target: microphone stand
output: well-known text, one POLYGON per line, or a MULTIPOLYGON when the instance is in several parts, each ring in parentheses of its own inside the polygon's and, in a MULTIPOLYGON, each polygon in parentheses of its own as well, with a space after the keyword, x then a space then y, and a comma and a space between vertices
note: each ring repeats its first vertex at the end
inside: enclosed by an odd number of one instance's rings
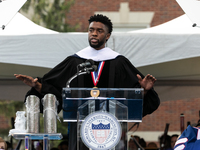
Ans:
POLYGON ((94 65, 93 64, 92 68, 89 68, 85 67, 84 69, 78 70, 78 65, 77 68, 78 72, 67 81, 66 86, 68 88, 70 88, 70 84, 72 80, 76 78, 77 76, 85 74, 88 74, 92 71, 96 71, 97 67, 94 65))
MULTIPOLYGON (((77 65, 77 73, 74 75, 67 81, 66 86, 67 90, 69 90, 71 81, 77 77, 77 76, 85 74, 88 74, 92 71, 96 71, 97 70, 97 66, 95 65, 94 65, 90 68, 88 68, 86 67, 80 70, 79 69, 77 65)), ((66 110, 65 110, 63 106, 63 110, 67 112, 75 110, 74 109, 74 108, 66 110)))
MULTIPOLYGON (((83 74, 87 74, 88 72, 87 71, 81 72, 84 70, 86 69, 84 69, 79 71, 74 75, 67 81, 66 86, 67 90, 69 90, 71 81, 74 79, 78 76, 83 74)), ((68 112, 76 110, 74 108, 68 109, 64 109, 64 105, 63 107, 63 111, 68 112)))
POLYGON ((67 81, 66 86, 68 88, 70 88, 70 84, 72 80, 76 78, 78 76, 84 74, 88 74, 88 72, 87 71, 83 72, 80 71, 78 72, 67 81))

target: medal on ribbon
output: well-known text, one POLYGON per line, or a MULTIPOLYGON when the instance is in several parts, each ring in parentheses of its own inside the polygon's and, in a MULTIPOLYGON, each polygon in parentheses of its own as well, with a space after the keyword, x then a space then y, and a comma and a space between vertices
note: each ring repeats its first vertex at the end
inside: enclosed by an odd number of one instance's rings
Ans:
POLYGON ((91 96, 94 97, 98 97, 100 93, 99 89, 97 87, 93 87, 93 88, 90 93, 91 96))

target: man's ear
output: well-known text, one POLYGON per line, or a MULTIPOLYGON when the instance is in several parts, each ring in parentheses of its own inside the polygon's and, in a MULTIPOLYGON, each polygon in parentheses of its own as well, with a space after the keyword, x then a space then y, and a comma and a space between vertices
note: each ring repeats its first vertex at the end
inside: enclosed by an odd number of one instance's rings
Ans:
POLYGON ((109 32, 106 36, 106 41, 110 38, 111 34, 109 32))

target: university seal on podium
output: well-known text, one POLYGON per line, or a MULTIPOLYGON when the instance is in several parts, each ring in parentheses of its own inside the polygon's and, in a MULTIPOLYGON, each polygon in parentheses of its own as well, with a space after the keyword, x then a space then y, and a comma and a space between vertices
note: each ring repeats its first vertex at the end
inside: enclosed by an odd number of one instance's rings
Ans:
POLYGON ((81 136, 81 138, 85 145, 89 148, 97 150, 101 150, 110 149, 116 146, 120 140, 121 138, 121 133, 122 131, 120 123, 117 120, 112 114, 105 112, 96 112, 87 116, 81 127, 81 132, 80 130, 81 136))

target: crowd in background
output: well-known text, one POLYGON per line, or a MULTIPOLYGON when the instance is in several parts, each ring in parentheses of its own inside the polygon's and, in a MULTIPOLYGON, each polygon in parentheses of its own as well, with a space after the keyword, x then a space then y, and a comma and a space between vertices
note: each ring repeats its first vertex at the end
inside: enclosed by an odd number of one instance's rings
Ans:
MULTIPOLYGON (((167 135, 164 137, 162 134, 162 136, 158 138, 159 142, 159 144, 158 144, 154 142, 149 142, 147 143, 144 138, 142 138, 136 135, 132 136, 128 142, 128 150, 138 150, 138 148, 144 149, 147 150, 173 150, 173 148, 178 137, 178 136, 179 135, 175 134, 171 136, 167 135), (164 138, 164 145, 162 147, 162 142, 164 138)), ((52 147, 51 150, 68 150, 68 141, 66 140, 62 140, 57 147, 52 147)), ((0 149, 11 150, 12 148, 9 142, 5 141, 0 137, 0 149)), ((33 141, 32 150, 43 150, 43 141, 33 141)))

